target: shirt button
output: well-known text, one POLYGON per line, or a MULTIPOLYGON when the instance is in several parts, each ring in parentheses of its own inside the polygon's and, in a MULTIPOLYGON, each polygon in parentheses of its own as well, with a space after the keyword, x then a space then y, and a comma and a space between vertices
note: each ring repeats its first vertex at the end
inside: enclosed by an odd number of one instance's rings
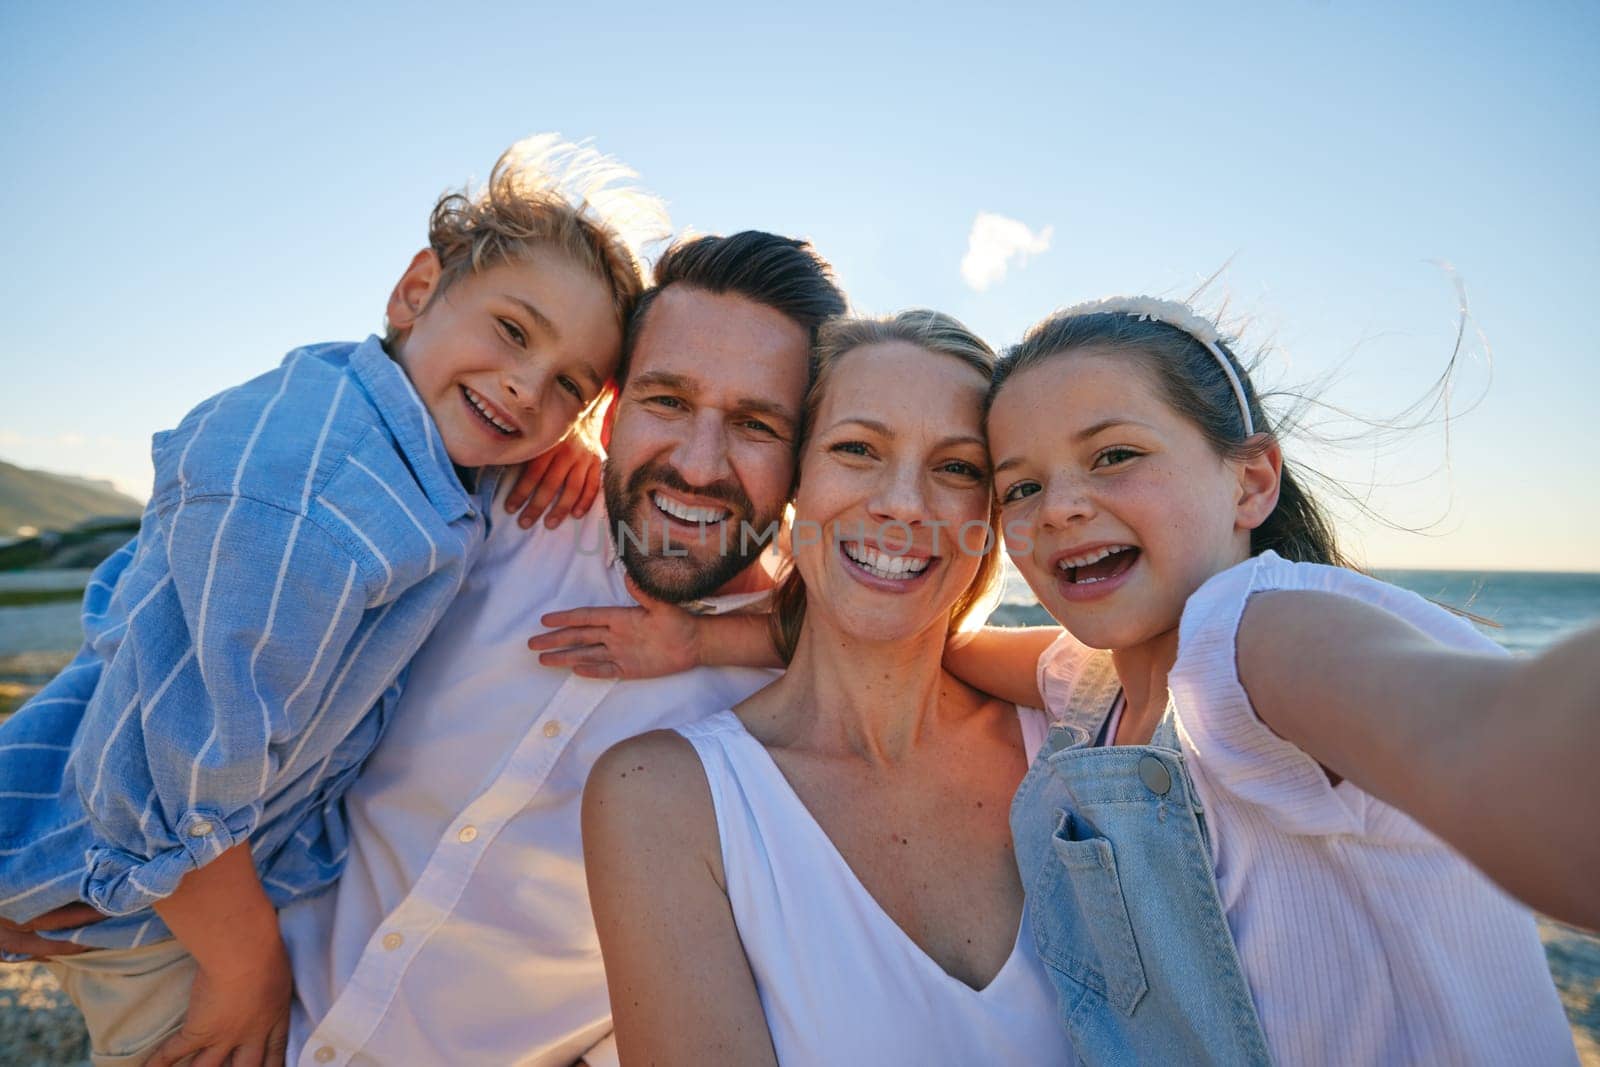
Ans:
POLYGON ((214 826, 212 822, 207 820, 200 820, 191 825, 188 831, 189 836, 196 838, 204 837, 212 833, 214 826))
POLYGON ((1144 785, 1154 794, 1164 796, 1169 792, 1172 785, 1171 774, 1163 762, 1154 756, 1146 755, 1141 758, 1138 764, 1138 773, 1144 785))
POLYGON ((329 1046, 322 1046, 317 1049, 314 1054, 314 1059, 320 1063, 327 1063, 332 1061, 336 1055, 336 1050, 329 1046))
POLYGON ((470 825, 462 827, 458 834, 458 840, 463 843, 470 843, 475 840, 478 834, 476 827, 470 825))
POLYGON ((543 729, 544 735, 548 738, 555 738, 561 733, 561 726, 559 722, 551 721, 546 723, 543 729))
POLYGON ((388 933, 382 940, 383 947, 387 950, 392 951, 398 949, 403 943, 403 935, 396 933, 388 933))

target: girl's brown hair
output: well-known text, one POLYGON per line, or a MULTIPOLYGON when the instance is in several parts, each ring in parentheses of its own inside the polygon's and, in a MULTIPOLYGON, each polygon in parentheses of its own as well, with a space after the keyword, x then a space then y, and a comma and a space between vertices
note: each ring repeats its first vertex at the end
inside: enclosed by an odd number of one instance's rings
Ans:
MULTIPOLYGON (((814 429, 816 417, 831 381, 832 371, 848 354, 867 346, 899 341, 910 344, 931 354, 955 358, 987 378, 995 372, 996 354, 983 340, 954 318, 933 310, 917 309, 882 318, 865 317, 833 319, 819 327, 815 352, 815 375, 804 399, 798 443, 801 456, 814 429)), ((1001 558, 995 540, 999 522, 998 507, 991 492, 986 540, 977 573, 952 608, 949 629, 953 633, 975 611, 986 604, 1001 580, 1001 558)), ((797 568, 791 565, 775 591, 771 622, 774 642, 786 664, 796 651, 806 612, 806 588, 797 568)), ((956 537, 956 550, 965 550, 960 537, 956 537)))
MULTIPOLYGON (((1218 340, 1218 347, 1241 381, 1255 433, 1247 435, 1238 400, 1216 356, 1191 334, 1176 326, 1117 311, 1082 314, 1058 313, 1033 326, 1019 343, 1008 349, 995 370, 986 403, 986 412, 1009 378, 1022 370, 1068 352, 1088 348, 1125 355, 1151 370, 1170 406, 1197 426, 1213 449, 1223 458, 1242 459, 1258 455, 1278 438, 1245 369, 1227 340, 1218 340)), ((1251 555, 1273 550, 1285 559, 1361 569, 1340 550, 1327 513, 1304 487, 1295 469, 1285 460, 1281 473, 1278 505, 1264 523, 1251 532, 1251 555)))

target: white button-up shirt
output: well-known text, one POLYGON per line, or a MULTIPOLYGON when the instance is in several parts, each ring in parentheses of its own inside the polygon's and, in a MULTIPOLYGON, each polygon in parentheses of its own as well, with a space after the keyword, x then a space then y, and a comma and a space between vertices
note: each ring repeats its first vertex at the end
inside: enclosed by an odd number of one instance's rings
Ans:
MULTIPOLYGON (((546 612, 585 606, 633 604, 611 549, 602 505, 583 519, 525 531, 506 518, 496 523, 461 592, 415 659, 391 725, 346 798, 350 835, 346 871, 332 889, 280 913, 296 981, 288 1062, 308 1067, 420 1064, 569 1065, 583 1056, 595 1063, 614 1062, 607 989, 585 881, 580 835, 580 794, 592 764, 611 744, 640 732, 684 724, 734 704, 769 682, 777 672, 742 668, 701 668, 666 678, 621 682, 585 679, 541 664, 525 645, 546 612)), ((703 601, 708 612, 749 607, 750 596, 703 601)))

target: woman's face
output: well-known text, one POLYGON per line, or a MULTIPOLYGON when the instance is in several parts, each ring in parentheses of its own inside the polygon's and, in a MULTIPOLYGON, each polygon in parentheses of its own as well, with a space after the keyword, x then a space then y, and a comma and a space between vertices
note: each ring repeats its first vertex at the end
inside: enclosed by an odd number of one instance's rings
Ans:
POLYGON ((820 622, 859 640, 892 641, 947 627, 952 608, 974 579, 988 535, 990 487, 981 413, 986 377, 960 360, 901 341, 862 346, 843 355, 832 367, 809 440, 802 454, 793 533, 794 560, 807 588, 808 626, 820 622))
POLYGON ((1043 606, 1078 639, 1095 648, 1129 648, 1176 628, 1187 598, 1210 577, 1248 557, 1250 521, 1260 506, 1242 482, 1243 466, 1218 456, 1196 425, 1167 405, 1152 371, 1136 358, 1089 349, 1047 359, 1008 378, 994 402, 988 424, 1007 550, 1043 606))

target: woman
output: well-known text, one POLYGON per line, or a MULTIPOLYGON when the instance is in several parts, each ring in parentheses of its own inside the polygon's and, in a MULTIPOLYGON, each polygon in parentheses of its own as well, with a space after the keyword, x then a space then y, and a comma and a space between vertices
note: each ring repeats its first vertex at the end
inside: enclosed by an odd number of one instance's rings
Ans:
POLYGON ((805 405, 793 540, 794 569, 779 592, 778 629, 789 670, 781 679, 737 707, 679 731, 645 734, 614 747, 595 767, 584 798, 585 855, 621 1055, 664 1063, 1063 1061, 1069 1057, 1048 978, 1032 949, 1007 819, 1010 800, 1045 732, 1043 716, 981 694, 941 670, 945 640, 998 578, 998 557, 987 551, 994 507, 980 414, 994 353, 959 323, 933 312, 909 312, 888 320, 849 320, 823 328, 819 374, 805 405))

